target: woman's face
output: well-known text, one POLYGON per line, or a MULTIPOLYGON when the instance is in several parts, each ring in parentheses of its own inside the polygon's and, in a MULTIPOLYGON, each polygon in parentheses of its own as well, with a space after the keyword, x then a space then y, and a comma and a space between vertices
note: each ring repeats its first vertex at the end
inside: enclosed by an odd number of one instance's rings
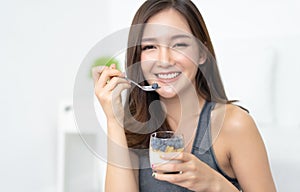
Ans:
POLYGON ((141 58, 141 65, 144 76, 150 85, 151 84, 156 82, 161 88, 157 90, 158 94, 162 97, 167 98, 172 98, 186 90, 186 88, 193 86, 195 89, 195 78, 197 70, 199 64, 203 63, 204 59, 200 56, 199 47, 197 46, 197 42, 192 33, 186 19, 178 12, 173 9, 167 9, 151 17, 148 21, 143 34, 141 45, 142 49, 141 58))

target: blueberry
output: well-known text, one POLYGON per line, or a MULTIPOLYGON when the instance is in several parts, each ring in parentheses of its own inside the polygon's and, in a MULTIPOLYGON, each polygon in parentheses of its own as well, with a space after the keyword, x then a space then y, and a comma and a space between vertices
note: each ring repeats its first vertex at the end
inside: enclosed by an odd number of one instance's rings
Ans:
POLYGON ((153 83, 152 86, 153 89, 158 89, 159 87, 157 83, 153 83))
POLYGON ((166 145, 162 145, 159 147, 159 151, 165 152, 167 146, 166 145))
POLYGON ((167 145, 171 147, 174 147, 175 143, 175 140, 173 139, 169 140, 168 139, 168 144, 167 145))
POLYGON ((181 140, 177 140, 177 142, 175 142, 174 148, 177 149, 183 148, 184 146, 183 141, 181 140))
POLYGON ((152 138, 151 142, 151 146, 153 149, 158 150, 160 145, 161 145, 160 142, 160 140, 158 139, 152 138))

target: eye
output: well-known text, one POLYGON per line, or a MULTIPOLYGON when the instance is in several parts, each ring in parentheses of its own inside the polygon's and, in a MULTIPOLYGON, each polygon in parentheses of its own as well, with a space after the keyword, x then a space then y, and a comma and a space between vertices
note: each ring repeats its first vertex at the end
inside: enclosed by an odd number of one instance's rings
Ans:
POLYGON ((154 49, 157 48, 153 45, 144 45, 146 46, 142 46, 142 51, 154 49))
POLYGON ((173 48, 180 48, 186 47, 190 46, 186 43, 177 43, 173 45, 173 48))

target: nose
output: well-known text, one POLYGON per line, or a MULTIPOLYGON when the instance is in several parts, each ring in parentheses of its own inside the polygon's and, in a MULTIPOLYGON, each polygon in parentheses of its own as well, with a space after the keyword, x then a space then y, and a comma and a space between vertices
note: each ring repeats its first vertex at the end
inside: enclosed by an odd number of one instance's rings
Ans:
POLYGON ((168 65, 172 65, 174 64, 174 60, 173 62, 171 51, 172 51, 169 47, 165 46, 162 46, 159 51, 159 55, 158 60, 159 58, 158 65, 159 65, 163 67, 170 66, 168 65))

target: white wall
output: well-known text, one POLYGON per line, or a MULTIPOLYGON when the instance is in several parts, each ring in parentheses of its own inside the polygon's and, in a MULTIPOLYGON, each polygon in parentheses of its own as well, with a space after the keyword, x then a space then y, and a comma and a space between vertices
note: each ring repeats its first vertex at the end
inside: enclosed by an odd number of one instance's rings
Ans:
MULTIPOLYGON (((143 1, 133 1, 113 0, 109 1, 85 0, 47 0, 33 1, 12 0, 0 2, 0 61, 1 65, 0 76, 1 80, 0 109, 1 122, 0 147, 1 154, 0 167, 0 190, 13 192, 22 191, 27 192, 56 191, 56 154, 57 112, 60 100, 72 100, 73 82, 78 66, 91 47, 106 35, 129 25, 135 10, 143 1)), ((217 45, 219 40, 234 37, 249 37, 272 38, 284 45, 281 37, 287 37, 292 43, 295 36, 299 42, 300 28, 297 21, 300 17, 298 1, 286 0, 243 1, 233 0, 227 1, 215 0, 209 1, 197 2, 207 24, 213 40, 217 45)), ((295 55, 285 49, 286 57, 290 64, 288 68, 282 69, 291 74, 288 81, 293 82, 297 76, 299 67, 294 70, 295 63, 293 63, 295 55)), ((282 109, 289 110, 287 106, 295 104, 299 108, 296 102, 300 92, 292 90, 294 84, 285 85, 281 86, 291 93, 286 101, 287 105, 282 104, 282 109)), ((289 118, 298 118, 294 112, 289 118)), ((288 96, 281 93, 277 94, 283 94, 280 99, 288 96)), ((298 48, 296 44, 293 48, 298 48)))
POLYGON ((1 121, 0 148, 1 153, 0 164, 0 191, 6 191, 15 192, 19 191, 30 192, 56 191, 56 142, 58 107, 61 100, 72 99, 73 82, 78 66, 87 52, 106 32, 107 26, 105 16, 106 9, 105 2, 96 0, 26 0, 12 0, 8 1, 0 1, 0 53, 1 57, 0 82, 1 91, 0 98, 0 117, 1 121))

